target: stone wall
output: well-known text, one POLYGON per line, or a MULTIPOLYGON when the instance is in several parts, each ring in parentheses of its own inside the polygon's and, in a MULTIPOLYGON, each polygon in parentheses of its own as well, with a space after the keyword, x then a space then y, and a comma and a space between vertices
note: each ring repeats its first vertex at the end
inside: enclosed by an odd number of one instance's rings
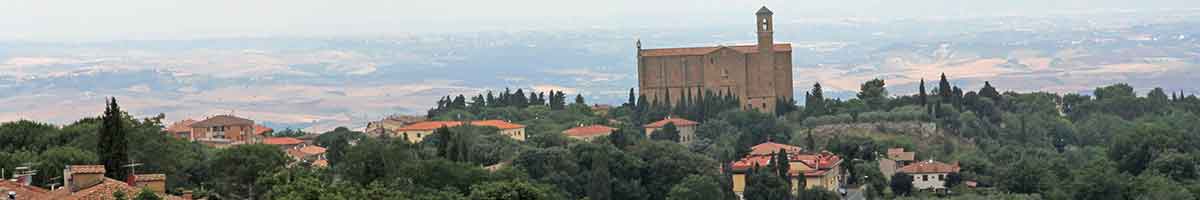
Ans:
POLYGON ((882 122, 860 123, 838 124, 823 125, 813 128, 813 134, 825 135, 841 134, 851 132, 875 132, 892 134, 909 135, 924 137, 936 136, 941 134, 937 128, 936 123, 928 122, 908 121, 910 122, 882 122))

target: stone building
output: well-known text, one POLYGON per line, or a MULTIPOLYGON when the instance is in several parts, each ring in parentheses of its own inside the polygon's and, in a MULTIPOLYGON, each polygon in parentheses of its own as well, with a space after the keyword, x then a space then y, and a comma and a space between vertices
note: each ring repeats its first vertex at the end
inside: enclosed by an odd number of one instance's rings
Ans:
POLYGON ((637 62, 640 94, 652 101, 676 103, 685 95, 698 96, 707 91, 717 94, 731 93, 739 97, 741 108, 748 110, 758 110, 764 112, 774 112, 776 101, 780 99, 789 100, 793 98, 791 45, 787 43, 776 44, 773 39, 773 13, 764 6, 756 12, 757 45, 745 45, 650 49, 642 49, 641 41, 637 42, 637 62))

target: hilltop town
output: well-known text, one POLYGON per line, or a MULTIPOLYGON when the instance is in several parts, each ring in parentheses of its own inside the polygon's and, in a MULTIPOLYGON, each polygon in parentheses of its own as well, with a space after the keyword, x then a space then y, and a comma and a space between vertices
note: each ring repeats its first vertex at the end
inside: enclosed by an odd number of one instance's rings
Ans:
POLYGON ((923 78, 912 88, 899 89, 881 77, 862 82, 853 99, 830 98, 819 82, 793 77, 793 43, 775 43, 775 13, 765 6, 746 16, 757 41, 754 45, 648 48, 649 40, 633 41, 638 81, 619 105, 589 103, 584 92, 522 88, 446 94, 430 105, 424 115, 398 115, 367 122, 361 130, 342 127, 320 133, 272 129, 248 115, 173 116, 133 116, 120 105, 128 99, 106 98, 104 112, 63 125, 24 120, 0 123, 0 190, 9 199, 484 199, 697 200, 722 199, 770 200, 785 199, 1194 199, 1200 196, 1200 142, 1200 99, 1193 94, 1156 88, 1140 95, 1130 84, 1112 83, 1089 93, 1018 92, 987 82, 977 89, 955 83, 953 72, 923 78), (793 93, 795 81, 814 84, 799 98, 793 93), (916 90, 905 95, 894 90, 916 90))

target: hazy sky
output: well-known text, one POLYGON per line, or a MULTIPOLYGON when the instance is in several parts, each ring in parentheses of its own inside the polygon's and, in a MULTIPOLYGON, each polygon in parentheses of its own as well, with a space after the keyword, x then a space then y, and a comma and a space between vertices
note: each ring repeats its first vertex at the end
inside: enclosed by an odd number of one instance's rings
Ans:
POLYGON ((0 0, 0 40, 39 40, 44 41, 140 39, 181 39, 203 37, 386 34, 471 31, 501 29, 527 29, 600 26, 634 26, 676 24, 683 22, 694 22, 698 19, 722 19, 746 17, 762 5, 768 5, 780 18, 793 19, 812 17, 906 17, 992 15, 1042 15, 1061 11, 1111 9, 1195 8, 1197 0, 829 0, 823 1, 801 0, 780 1, 768 0, 482 0, 478 1, 446 0, 429 1, 391 0, 116 0, 90 1, 68 0, 0 0))

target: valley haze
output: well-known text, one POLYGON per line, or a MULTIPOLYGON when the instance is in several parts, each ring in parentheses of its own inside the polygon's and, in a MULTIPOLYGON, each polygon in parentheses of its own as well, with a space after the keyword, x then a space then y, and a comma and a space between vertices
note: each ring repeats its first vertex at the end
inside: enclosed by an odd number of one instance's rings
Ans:
MULTIPOLYGON (((270 18, 224 26, 219 23, 252 15, 241 13, 207 19, 184 16, 167 16, 185 22, 200 22, 162 33, 167 22, 132 16, 109 16, 90 21, 71 18, 62 13, 39 14, 13 11, 0 16, 19 15, 52 23, 27 24, 19 18, 0 19, 0 26, 26 27, 26 31, 0 31, 0 122, 27 119, 62 124, 101 113, 104 97, 115 96, 129 113, 139 117, 164 113, 169 121, 231 113, 260 121, 276 129, 289 128, 323 131, 339 126, 362 128, 366 122, 394 114, 422 114, 442 96, 521 88, 534 91, 561 90, 569 94, 582 93, 589 103, 620 104, 636 84, 635 41, 641 39, 645 48, 746 44, 754 42, 753 27, 744 26, 750 11, 758 2, 717 9, 721 3, 695 4, 691 12, 712 14, 697 18, 660 18, 656 8, 570 12, 548 9, 547 13, 516 15, 495 22, 485 19, 499 11, 440 17, 433 11, 419 12, 428 18, 369 14, 350 14, 359 20, 339 17, 256 28, 250 27, 283 19, 270 18), (535 20, 543 15, 561 15, 581 21, 535 20), (82 29, 55 25, 76 25, 97 30, 89 35, 82 29), (344 32, 333 30, 340 24, 350 27, 344 32), (460 19, 464 24, 446 24, 460 19)), ((961 10, 982 5, 960 5, 934 16, 922 16, 911 10, 865 14, 844 10, 816 12, 826 2, 807 7, 791 2, 771 6, 777 14, 775 41, 793 44, 793 77, 797 101, 818 81, 833 98, 852 98, 863 81, 882 77, 893 94, 915 93, 919 79, 934 82, 942 72, 963 88, 979 89, 985 80, 1000 88, 1018 91, 1046 91, 1062 93, 1088 93, 1096 87, 1124 82, 1138 87, 1140 93, 1159 86, 1171 92, 1200 93, 1200 12, 1185 1, 1150 1, 1146 5, 1125 7, 1122 1, 1098 1, 1095 7, 1075 7, 1068 3, 1029 13, 1013 13, 1020 8, 997 8, 969 15, 961 10)), ((311 6, 315 2, 303 1, 291 7, 311 6)), ((278 11, 281 18, 299 11, 278 11)), ((464 14, 481 8, 465 8, 464 14)))

